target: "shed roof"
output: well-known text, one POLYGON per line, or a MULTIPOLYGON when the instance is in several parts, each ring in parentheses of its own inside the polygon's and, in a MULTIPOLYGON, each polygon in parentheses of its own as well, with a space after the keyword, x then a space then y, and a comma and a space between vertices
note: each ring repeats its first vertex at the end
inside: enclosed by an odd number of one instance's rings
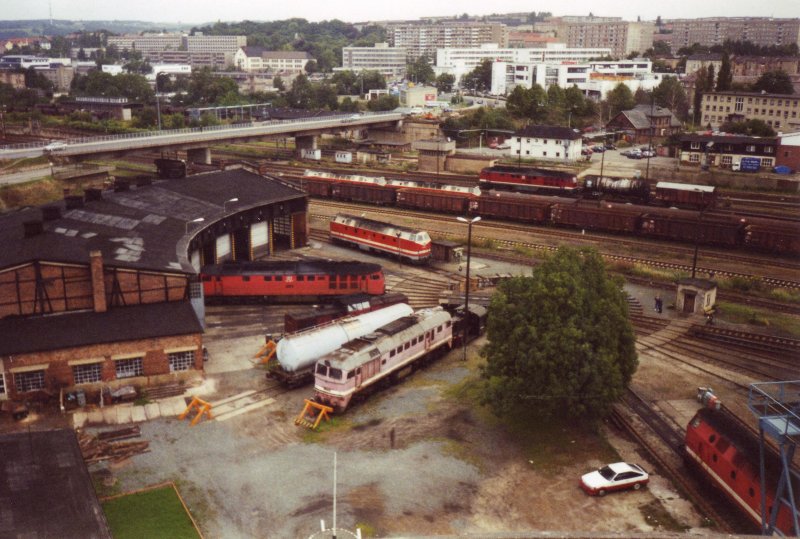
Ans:
POLYGON ((189 233, 193 234, 225 217, 225 202, 238 197, 235 209, 239 211, 306 196, 303 192, 280 182, 243 169, 235 169, 197 174, 178 180, 159 181, 147 186, 133 187, 127 191, 102 191, 102 199, 85 201, 79 197, 82 207, 68 209, 64 200, 48 205, 60 213, 57 218, 43 222, 43 233, 30 237, 24 236, 24 222, 43 220, 42 207, 23 208, 0 215, 0 269, 37 260, 84 264, 88 263, 90 251, 99 250, 109 266, 193 273, 193 269, 179 259, 177 245, 182 238, 187 238, 187 223, 201 217, 206 221, 190 226, 189 233))
POLYGON ((561 139, 572 140, 581 139, 582 135, 578 130, 560 126, 532 125, 534 126, 527 126, 521 130, 514 133, 514 136, 530 137, 534 137, 550 139, 561 139))
POLYGON ((91 345, 151 338, 196 334, 202 333, 203 329, 190 302, 180 301, 113 308, 103 313, 84 312, 35 317, 7 317, 0 320, 0 335, 14 335, 13 339, 0 339, 0 356, 4 356, 62 349, 91 345))

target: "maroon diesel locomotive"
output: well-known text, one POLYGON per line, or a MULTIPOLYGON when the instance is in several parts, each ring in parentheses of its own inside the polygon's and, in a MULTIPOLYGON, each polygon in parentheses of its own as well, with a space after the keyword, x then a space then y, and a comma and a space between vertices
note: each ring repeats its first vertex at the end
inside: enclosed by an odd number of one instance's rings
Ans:
POLYGON ((561 171, 535 168, 524 168, 501 165, 482 169, 479 178, 479 186, 483 189, 495 189, 558 194, 569 196, 580 192, 577 177, 573 174, 561 171))
POLYGON ((380 295, 385 292, 384 276, 380 265, 354 261, 337 261, 314 260, 310 261, 263 261, 217 264, 203 267, 200 276, 206 301, 244 301, 261 299, 276 302, 312 302, 337 296, 361 293, 380 295))

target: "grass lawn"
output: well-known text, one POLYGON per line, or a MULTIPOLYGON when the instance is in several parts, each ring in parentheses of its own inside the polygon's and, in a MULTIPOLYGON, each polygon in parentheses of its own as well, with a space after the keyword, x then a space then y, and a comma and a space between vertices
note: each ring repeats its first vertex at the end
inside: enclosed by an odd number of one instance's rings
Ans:
POLYGON ((141 538, 199 539, 200 537, 182 504, 175 489, 170 485, 142 492, 122 496, 102 502, 102 506, 109 524, 114 539, 141 538))

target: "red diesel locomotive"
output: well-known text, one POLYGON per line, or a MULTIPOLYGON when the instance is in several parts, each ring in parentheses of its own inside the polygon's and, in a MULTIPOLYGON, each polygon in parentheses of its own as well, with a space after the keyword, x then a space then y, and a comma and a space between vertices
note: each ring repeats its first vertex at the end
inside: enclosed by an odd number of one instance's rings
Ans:
MULTIPOLYGON (((759 449, 756 441, 746 428, 724 411, 701 408, 686 427, 685 446, 687 458, 701 469, 715 485, 757 525, 761 525, 761 481, 759 469, 759 449)), ((765 506, 768 514, 772 511, 781 465, 779 458, 775 453, 768 451, 764 455, 766 487, 765 506)), ((785 503, 780 502, 775 526, 785 535, 797 535, 800 530, 793 529, 791 514, 785 503)), ((795 479, 793 485, 794 492, 800 492, 800 482, 795 479)))
POLYGON ((514 190, 524 192, 535 192, 568 195, 580 193, 577 176, 568 172, 535 168, 523 168, 511 166, 495 166, 482 169, 479 178, 479 186, 483 189, 497 189, 514 190))
POLYGON ((217 264, 203 267, 200 276, 206 300, 212 302, 218 300, 241 301, 262 299, 277 302, 312 302, 331 297, 361 293, 379 295, 385 293, 385 279, 380 265, 355 261, 339 261, 312 260, 308 261, 263 261, 217 264))
POLYGON ((431 240, 429 235, 425 230, 413 229, 346 214, 338 214, 330 221, 330 236, 336 241, 351 245, 363 250, 384 253, 412 263, 427 263, 431 256, 431 240))

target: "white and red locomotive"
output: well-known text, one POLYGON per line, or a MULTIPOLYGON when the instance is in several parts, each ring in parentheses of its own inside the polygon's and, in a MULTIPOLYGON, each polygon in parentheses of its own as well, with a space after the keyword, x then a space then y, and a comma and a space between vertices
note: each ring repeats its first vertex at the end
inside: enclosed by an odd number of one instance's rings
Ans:
POLYGON ((333 240, 354 246, 362 250, 383 253, 414 263, 427 263, 431 256, 431 240, 429 235, 425 230, 414 229, 345 214, 338 214, 330 221, 330 235, 333 240))
POLYGON ((317 361, 315 372, 315 401, 332 407, 339 412, 344 411, 355 395, 364 394, 378 386, 378 382, 398 376, 399 372, 407 367, 432 359, 451 349, 453 337, 453 324, 451 315, 440 307, 425 309, 387 324, 374 332, 349 342, 317 361))

